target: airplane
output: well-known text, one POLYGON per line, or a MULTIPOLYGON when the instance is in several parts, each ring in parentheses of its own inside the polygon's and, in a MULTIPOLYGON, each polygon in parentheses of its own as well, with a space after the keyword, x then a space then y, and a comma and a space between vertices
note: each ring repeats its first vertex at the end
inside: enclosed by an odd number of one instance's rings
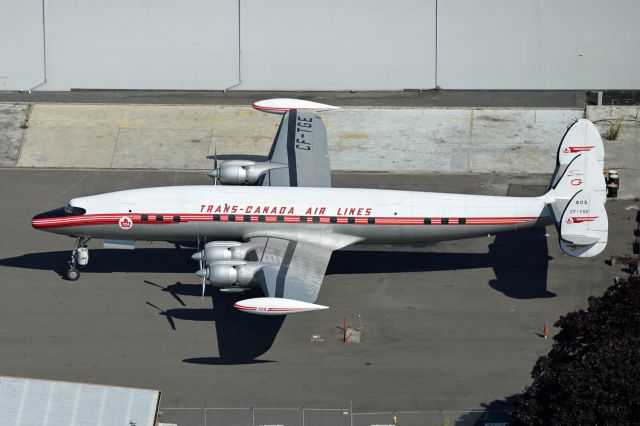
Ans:
POLYGON ((77 238, 66 273, 67 280, 77 280, 80 275, 78 268, 88 265, 87 242, 92 238, 104 239, 107 247, 132 248, 136 240, 197 243, 197 252, 191 257, 201 263, 196 275, 202 279, 202 296, 208 282, 224 292, 242 292, 259 286, 265 296, 241 300, 233 305, 237 310, 260 315, 281 315, 329 308, 315 303, 333 251, 358 243, 422 243, 476 237, 555 224, 561 249, 572 257, 591 257, 602 253, 607 243, 606 185, 603 174, 604 149, 601 137, 593 123, 584 119, 577 120, 568 128, 558 148, 555 171, 546 194, 536 197, 491 196, 331 187, 327 134, 320 113, 337 107, 302 100, 274 99, 254 103, 253 108, 283 115, 266 161, 228 160, 209 173, 215 184, 134 189, 75 198, 64 207, 36 215, 32 220, 33 228, 77 238))

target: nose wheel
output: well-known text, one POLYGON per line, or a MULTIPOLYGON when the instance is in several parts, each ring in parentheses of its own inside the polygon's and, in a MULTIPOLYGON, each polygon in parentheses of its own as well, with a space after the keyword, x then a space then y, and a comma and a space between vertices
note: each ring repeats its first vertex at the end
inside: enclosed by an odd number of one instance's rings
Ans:
POLYGON ((78 237, 71 255, 65 274, 65 278, 70 281, 77 281, 80 277, 80 273, 79 268, 86 266, 89 260, 89 251, 87 245, 91 238, 78 237))
POLYGON ((66 279, 70 281, 74 281, 78 280, 80 276, 80 272, 79 270, 75 268, 70 266, 67 270, 65 275, 66 279))

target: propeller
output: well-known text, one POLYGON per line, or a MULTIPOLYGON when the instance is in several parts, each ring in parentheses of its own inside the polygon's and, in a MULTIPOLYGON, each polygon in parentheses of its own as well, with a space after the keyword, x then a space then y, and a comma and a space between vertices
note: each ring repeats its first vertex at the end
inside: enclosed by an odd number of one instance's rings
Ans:
POLYGON ((217 138, 214 142, 214 154, 213 158, 214 162, 214 169, 206 174, 208 176, 214 179, 214 187, 215 185, 216 187, 219 176, 218 164, 217 155, 217 138))
MULTIPOLYGON (((202 293, 201 297, 204 298, 205 293, 206 289, 206 273, 204 256, 200 256, 199 263, 199 269, 196 273, 197 276, 202 277, 202 293)), ((198 232, 197 237, 198 252, 200 252, 200 239, 199 234, 198 232)), ((205 238, 205 246, 206 244, 206 236, 205 238)), ((203 249, 204 251, 204 246, 203 249)))

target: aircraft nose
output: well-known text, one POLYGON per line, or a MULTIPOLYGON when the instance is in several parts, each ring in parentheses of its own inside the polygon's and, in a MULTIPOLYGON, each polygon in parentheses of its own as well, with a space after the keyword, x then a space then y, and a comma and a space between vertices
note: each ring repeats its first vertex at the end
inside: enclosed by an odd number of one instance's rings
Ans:
POLYGON ((59 208, 55 209, 44 212, 38 214, 33 217, 31 223, 33 228, 38 229, 44 228, 47 224, 51 222, 51 219, 58 218, 66 215, 64 206, 59 208))

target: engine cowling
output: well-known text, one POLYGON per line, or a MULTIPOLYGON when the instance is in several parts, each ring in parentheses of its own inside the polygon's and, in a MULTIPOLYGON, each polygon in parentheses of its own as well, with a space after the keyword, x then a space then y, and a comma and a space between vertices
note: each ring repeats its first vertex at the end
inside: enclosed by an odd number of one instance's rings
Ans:
POLYGON ((222 184, 239 185, 255 184, 259 179, 263 175, 270 170, 289 167, 286 164, 270 162, 257 162, 245 160, 227 160, 220 167, 206 174, 213 178, 217 178, 222 184))
POLYGON ((214 285, 218 287, 227 287, 231 286, 246 287, 250 285, 256 273, 261 269, 267 265, 259 262, 237 261, 230 260, 214 262, 206 268, 198 271, 197 275, 201 277, 206 277, 214 285))
POLYGON ((247 257, 248 253, 256 248, 256 245, 251 243, 242 243, 235 241, 213 241, 205 244, 204 249, 199 252, 192 255, 192 260, 204 260, 207 264, 220 261, 229 260, 243 260, 247 257))

